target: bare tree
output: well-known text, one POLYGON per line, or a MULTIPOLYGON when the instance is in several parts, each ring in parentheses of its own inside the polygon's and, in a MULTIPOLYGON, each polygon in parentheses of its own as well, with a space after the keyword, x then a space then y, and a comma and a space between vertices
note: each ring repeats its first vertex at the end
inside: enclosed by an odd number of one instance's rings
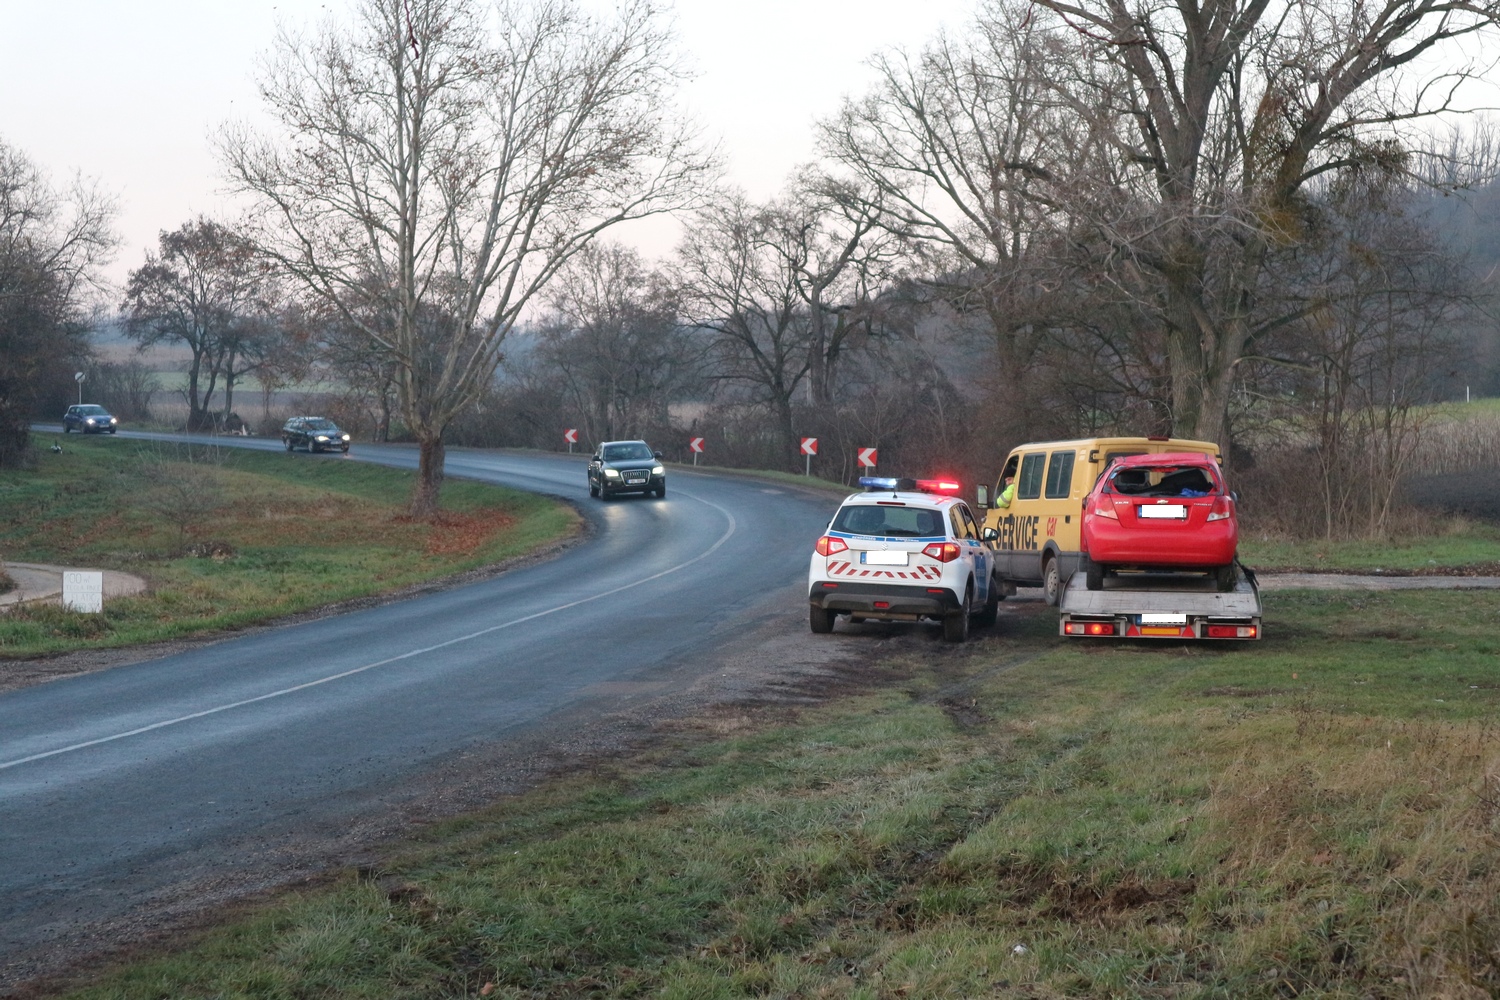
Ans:
POLYGON ((501 345, 523 312, 564 263, 611 225, 684 205, 710 164, 670 102, 681 74, 672 59, 670 31, 648 0, 628 0, 610 20, 591 17, 573 0, 499 0, 492 9, 471 0, 362 0, 350 26, 329 25, 312 38, 282 34, 262 76, 262 96, 282 133, 264 138, 243 127, 226 129, 219 147, 235 185, 258 200, 260 248, 302 285, 395 358, 404 421, 420 447, 419 477, 412 499, 412 514, 426 517, 439 509, 446 426, 488 386, 502 355, 501 345))
POLYGON ((87 360, 83 295, 94 283, 100 266, 108 261, 117 243, 112 227, 116 210, 113 200, 80 178, 61 191, 54 187, 43 171, 24 154, 0 141, 0 468, 17 464, 27 447, 30 421, 39 406, 67 399, 62 388, 72 389, 72 373, 87 360))
POLYGON ((184 395, 189 407, 188 429, 197 430, 214 426, 213 399, 222 379, 225 392, 224 417, 229 415, 235 381, 253 369, 254 360, 263 352, 260 344, 267 336, 263 317, 265 275, 250 245, 226 225, 200 217, 171 232, 160 233, 158 253, 148 252, 144 265, 129 274, 125 302, 126 332, 143 348, 162 342, 180 343, 190 351, 184 395))
POLYGON ((648 271, 639 253, 624 246, 598 243, 580 253, 560 272, 547 298, 552 311, 541 327, 541 361, 561 376, 568 402, 579 412, 589 442, 645 434, 647 429, 668 424, 668 404, 685 389, 700 365, 684 330, 678 323, 676 296, 664 276, 648 271))
POLYGON ((1421 144, 1405 131, 1420 119, 1454 112, 1457 88, 1480 70, 1463 62, 1432 62, 1457 39, 1492 28, 1500 5, 1492 0, 1401 0, 1269 3, 1265 0, 1211 0, 1186 4, 1134 3, 1129 0, 1034 0, 1039 16, 1048 11, 1071 33, 1067 59, 1052 62, 1052 93, 1076 115, 1077 127, 1113 149, 1114 167, 1104 172, 1088 157, 1055 184, 1056 199, 1068 202, 1074 232, 1102 246, 1102 258, 1157 316, 1165 332, 1173 428, 1178 434, 1220 440, 1238 366, 1254 335, 1265 269, 1274 254, 1304 239, 1307 186, 1318 178, 1362 165, 1400 164, 1408 147, 1421 144), (1423 59, 1441 67, 1425 78, 1413 75, 1423 59))
POLYGON ((1043 338, 1051 295, 1059 284, 1047 246, 1067 221, 1054 197, 1055 161, 1069 154, 1058 145, 1069 134, 1047 84, 1048 34, 1027 2, 995 0, 964 40, 942 36, 918 54, 888 53, 873 59, 878 83, 864 98, 847 101, 839 114, 819 126, 823 148, 879 200, 870 205, 888 231, 911 241, 912 255, 937 295, 958 311, 983 314, 993 332, 998 367, 1019 388, 1043 338))

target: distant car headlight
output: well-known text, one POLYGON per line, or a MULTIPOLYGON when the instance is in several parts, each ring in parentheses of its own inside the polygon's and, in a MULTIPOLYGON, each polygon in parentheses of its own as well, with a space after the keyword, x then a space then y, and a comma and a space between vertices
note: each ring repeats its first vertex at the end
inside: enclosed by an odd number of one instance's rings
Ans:
POLYGON ((619 471, 612 468, 606 468, 604 471, 604 475, 609 478, 619 478, 620 474, 619 471))
POLYGON ((110 419, 110 423, 113 424, 117 424, 118 422, 117 418, 111 417, 110 419))
POLYGON ((349 434, 343 434, 341 439, 346 442, 351 439, 349 434))
POLYGON ((85 420, 85 423, 91 426, 95 423, 94 418, 90 417, 85 420))
POLYGON ((317 435, 316 440, 320 442, 325 442, 329 440, 328 435, 317 435))
POLYGON ((657 465, 652 468, 652 475, 664 475, 664 467, 661 465, 657 465))

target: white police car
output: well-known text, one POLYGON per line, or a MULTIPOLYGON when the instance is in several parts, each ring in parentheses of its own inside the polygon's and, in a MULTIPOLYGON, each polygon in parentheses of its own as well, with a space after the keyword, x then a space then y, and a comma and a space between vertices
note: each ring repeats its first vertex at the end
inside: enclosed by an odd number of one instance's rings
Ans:
POLYGON ((954 495, 960 487, 956 482, 866 477, 858 480, 866 491, 846 499, 815 546, 809 573, 810 626, 814 633, 830 633, 837 615, 847 615, 850 620, 911 621, 929 619, 941 621, 945 640, 961 642, 967 638, 971 617, 979 624, 993 624, 1003 589, 994 578, 993 551, 981 540, 979 527, 968 506, 954 495))

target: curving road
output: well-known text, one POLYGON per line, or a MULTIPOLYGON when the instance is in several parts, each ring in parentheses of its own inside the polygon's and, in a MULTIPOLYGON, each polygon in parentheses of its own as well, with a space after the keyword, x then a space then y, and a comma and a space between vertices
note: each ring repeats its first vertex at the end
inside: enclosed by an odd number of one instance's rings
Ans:
MULTIPOLYGON (((99 921, 128 920, 157 894, 182 893, 185 878, 211 893, 216 869, 254 868, 254 855, 315 830, 335 831, 367 818, 456 756, 534 735, 558 715, 608 703, 608 692, 667 676, 743 635, 767 608, 799 597, 810 541, 821 530, 837 501, 750 480, 673 470, 667 499, 627 498, 604 503, 587 498, 583 457, 452 451, 446 464, 451 475, 495 481, 576 501, 591 523, 594 537, 550 561, 444 592, 212 644, 178 655, 0 694, 0 986, 37 968, 36 957, 99 921)), ((415 466, 411 449, 361 445, 354 457, 397 466, 415 466)), ((351 458, 297 454, 287 461, 339 461, 351 458)), ((236 445, 280 448, 279 442, 248 439, 236 445)))

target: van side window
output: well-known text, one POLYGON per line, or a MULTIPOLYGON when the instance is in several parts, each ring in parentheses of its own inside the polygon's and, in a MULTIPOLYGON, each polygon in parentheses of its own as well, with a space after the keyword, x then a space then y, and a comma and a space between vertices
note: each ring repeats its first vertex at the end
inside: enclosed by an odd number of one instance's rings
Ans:
POLYGON ((1067 498, 1070 493, 1075 454, 1072 450, 1052 452, 1046 476, 1045 496, 1049 499, 1067 498))
POLYGON ((1117 459, 1139 455, 1146 454, 1146 452, 1140 451, 1112 451, 1106 453, 1103 465, 1106 470, 1110 464, 1117 459))
POLYGON ((1046 453, 1026 454, 1022 460, 1017 485, 1016 499, 1036 499, 1041 496, 1046 453))

